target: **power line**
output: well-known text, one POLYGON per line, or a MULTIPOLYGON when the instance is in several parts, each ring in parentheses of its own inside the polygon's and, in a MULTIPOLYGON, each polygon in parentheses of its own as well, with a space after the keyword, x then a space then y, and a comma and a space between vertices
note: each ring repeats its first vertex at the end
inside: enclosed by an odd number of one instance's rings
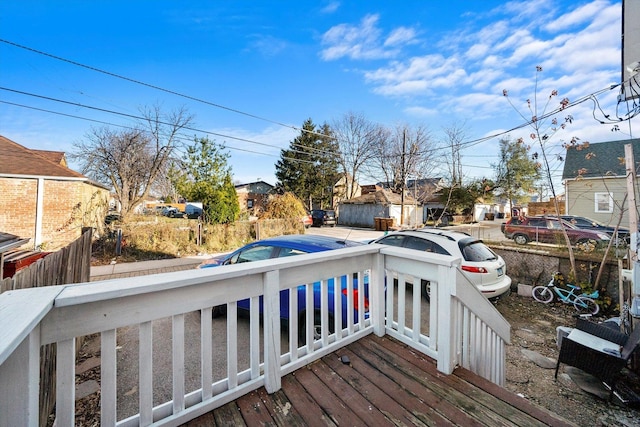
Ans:
POLYGON ((318 136, 327 137, 327 135, 289 125, 270 119, 212 102, 206 100, 148 83, 95 67, 80 63, 79 62, 64 58, 33 48, 26 46, 4 39, 0 39, 0 42, 60 61, 65 62, 80 67, 116 78, 157 90, 187 99, 249 117, 274 124, 301 132, 317 135, 318 136))
MULTIPOLYGON (((64 100, 17 90, 4 87, 0 87, 0 90, 3 90, 23 95, 65 104, 97 111, 121 116, 138 120, 145 120, 145 117, 115 111, 64 100)), ((270 144, 254 141, 247 139, 200 129, 185 126, 183 129, 198 132, 223 138, 226 138, 277 149, 282 150, 280 147, 270 144)), ((312 153, 293 149, 289 149, 289 151, 300 154, 308 155, 312 153)), ((158 120, 158 123, 165 125, 171 125, 169 123, 158 120)), ((59 113, 51 111, 43 110, 52 113, 66 115, 63 113, 59 113)), ((336 153, 322 152, 327 155, 333 155, 336 153)), ((300 160, 309 163, 314 163, 314 161, 310 161, 300 160)), ((240 150, 243 151, 252 152, 249 150, 240 150)), ((29 108, 38 109, 34 107, 26 107, 29 108)), ((320 150, 312 149, 313 150, 320 152, 320 150)), ((69 115, 70 118, 75 116, 69 115)), ((83 119, 85 118, 77 117, 83 119)))

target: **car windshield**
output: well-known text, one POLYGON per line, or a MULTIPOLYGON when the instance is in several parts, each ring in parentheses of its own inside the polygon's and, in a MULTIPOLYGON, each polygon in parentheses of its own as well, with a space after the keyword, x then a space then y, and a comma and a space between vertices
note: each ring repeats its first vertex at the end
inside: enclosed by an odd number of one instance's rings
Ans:
POLYGON ((491 261, 498 259, 497 255, 489 248, 485 244, 480 241, 471 239, 463 239, 459 241, 459 245, 463 256, 466 261, 474 262, 491 261))

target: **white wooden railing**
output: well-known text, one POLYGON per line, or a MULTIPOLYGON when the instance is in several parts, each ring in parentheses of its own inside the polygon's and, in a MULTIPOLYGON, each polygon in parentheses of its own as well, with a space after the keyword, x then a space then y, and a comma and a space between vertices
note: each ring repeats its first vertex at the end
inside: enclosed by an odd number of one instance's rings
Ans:
POLYGON ((280 389, 281 377, 370 333, 393 336, 436 359, 439 370, 449 375, 459 364, 501 385, 504 381, 505 343, 509 342, 510 327, 493 306, 459 274, 459 259, 378 245, 351 248, 253 263, 97 282, 12 291, 0 295, 0 426, 37 425, 40 346, 51 343, 57 344, 56 426, 74 426, 75 402, 75 337, 100 334, 100 408, 102 425, 178 425, 225 404, 263 385, 270 394, 280 389), (322 284, 320 318, 314 320, 312 292, 306 292, 305 336, 313 336, 313 324, 320 320, 320 337, 298 345, 297 292, 291 292, 289 328, 282 328, 279 314, 280 290, 296 289, 303 282, 310 289, 314 282, 322 284), (363 291, 354 296, 352 280, 346 280, 346 297, 340 288, 342 276, 368 282, 368 313, 363 291), (429 280, 431 288, 431 304, 426 302, 405 283, 429 280), (251 298, 249 319, 237 318, 237 301, 251 298), (227 305, 226 319, 212 319, 212 307, 227 305), (350 308, 344 320, 340 310, 329 310, 329 306, 340 307, 343 297, 350 308), (329 301, 329 286, 336 287, 335 297, 329 301), (218 331, 221 322, 226 322, 226 333, 218 331), (260 296, 264 303, 264 313, 258 310, 260 296), (166 357, 158 348, 169 347, 166 357), (131 360, 131 353, 137 354, 137 364, 131 360))

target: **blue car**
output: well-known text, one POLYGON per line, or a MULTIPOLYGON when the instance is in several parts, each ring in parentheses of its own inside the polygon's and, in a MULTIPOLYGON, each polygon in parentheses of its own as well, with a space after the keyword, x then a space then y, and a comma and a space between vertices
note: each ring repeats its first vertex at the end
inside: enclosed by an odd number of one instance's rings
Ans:
MULTIPOLYGON (((362 245, 363 243, 324 236, 308 235, 284 235, 253 242, 233 252, 208 259, 198 266, 199 269, 248 262, 306 254, 362 245)), ((298 297, 299 337, 302 342, 305 338, 305 291, 306 287, 302 284, 298 289, 298 297)), ((321 304, 320 283, 316 281, 313 285, 314 293, 314 308, 315 338, 319 337, 321 315, 320 310, 321 304)), ((283 320, 289 321, 289 292, 285 290, 280 292, 280 315, 283 320)), ((328 279, 329 329, 333 332, 333 318, 334 308, 332 303, 334 296, 334 279, 328 279)), ((347 276, 340 277, 343 296, 342 301, 342 311, 343 327, 346 327, 347 311, 347 276)), ((245 310, 249 310, 249 299, 238 301, 238 307, 245 310)), ((357 280, 354 276, 354 298, 357 312, 358 291, 357 280)), ((224 314, 225 306, 214 307, 214 317, 224 314)), ((368 311, 368 287, 365 285, 365 310, 368 311)), ((260 298, 260 312, 262 312, 262 298, 260 298)), ((357 313, 354 313, 354 319, 357 319, 357 313)))

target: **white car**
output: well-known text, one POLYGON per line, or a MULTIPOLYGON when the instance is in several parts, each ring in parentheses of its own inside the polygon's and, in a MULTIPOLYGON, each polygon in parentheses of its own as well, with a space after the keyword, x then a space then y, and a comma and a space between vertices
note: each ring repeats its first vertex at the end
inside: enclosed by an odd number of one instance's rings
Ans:
MULTIPOLYGON (((423 228, 421 229, 403 230, 390 233, 371 242, 452 256, 462 258, 461 271, 488 299, 496 299, 501 296, 509 294, 511 287, 511 278, 506 275, 506 265, 503 259, 481 241, 465 233, 431 228, 423 228)), ((429 299, 430 295, 429 283, 423 280, 422 291, 424 297, 429 299)))

